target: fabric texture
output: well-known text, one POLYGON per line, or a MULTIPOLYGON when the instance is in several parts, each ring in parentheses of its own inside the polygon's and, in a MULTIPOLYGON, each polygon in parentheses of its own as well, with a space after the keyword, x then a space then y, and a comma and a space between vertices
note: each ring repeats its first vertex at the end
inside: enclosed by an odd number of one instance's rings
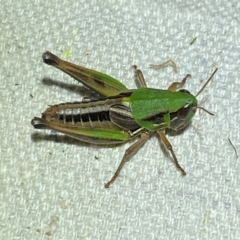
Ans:
POLYGON ((235 239, 240 239, 240 163, 238 155, 240 144, 239 118, 240 110, 240 82, 239 77, 240 55, 240 5, 238 1, 214 1, 148 0, 140 1, 71 1, 0 1, 1 24, 0 49, 0 110, 1 159, 0 164, 0 239, 93 239, 235 239), (34 116, 40 117, 42 112, 50 105, 65 102, 78 101, 91 93, 65 74, 43 63, 41 57, 47 50, 68 61, 106 73, 118 79, 130 89, 136 88, 132 66, 136 64, 142 71, 149 87, 166 89, 173 81, 179 81, 188 73, 192 75, 184 87, 194 94, 198 92, 215 68, 219 68, 211 82, 198 97, 198 104, 216 115, 211 116, 202 110, 198 110, 189 127, 178 133, 170 132, 167 136, 172 145, 179 162, 187 174, 184 178, 176 169, 169 154, 160 144, 156 137, 152 137, 125 165, 120 175, 109 189, 105 189, 104 185, 113 175, 125 151, 132 142, 115 147, 89 145, 69 138, 53 131, 43 131, 32 129, 31 120, 34 116), (177 65, 179 73, 175 74, 171 66, 157 70, 149 68, 149 64, 159 64, 171 58, 177 65))

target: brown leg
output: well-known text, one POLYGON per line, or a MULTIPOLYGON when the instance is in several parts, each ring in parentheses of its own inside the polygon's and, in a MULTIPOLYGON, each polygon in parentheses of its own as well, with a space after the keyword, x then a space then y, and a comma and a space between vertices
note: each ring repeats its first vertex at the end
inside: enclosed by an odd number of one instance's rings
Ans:
POLYGON ((141 70, 136 67, 138 66, 134 65, 133 64, 134 71, 135 69, 135 73, 137 80, 137 81, 140 87, 145 88, 147 88, 147 85, 141 70))
POLYGON ((173 82, 168 88, 169 91, 175 91, 179 88, 183 87, 187 79, 188 78, 192 76, 189 74, 187 74, 183 79, 181 82, 173 82))
POLYGON ((172 146, 170 142, 168 140, 165 135, 165 132, 163 131, 157 131, 162 142, 168 150, 169 150, 172 155, 174 163, 176 167, 182 174, 182 175, 186 175, 186 173, 182 167, 180 166, 178 162, 175 154, 172 148, 172 146))
POLYGON ((124 155, 116 171, 110 181, 105 184, 105 188, 109 188, 110 184, 112 184, 118 176, 124 165, 129 159, 129 156, 132 154, 136 153, 144 143, 148 140, 151 135, 151 134, 146 133, 142 133, 140 136, 140 138, 126 150, 124 155))

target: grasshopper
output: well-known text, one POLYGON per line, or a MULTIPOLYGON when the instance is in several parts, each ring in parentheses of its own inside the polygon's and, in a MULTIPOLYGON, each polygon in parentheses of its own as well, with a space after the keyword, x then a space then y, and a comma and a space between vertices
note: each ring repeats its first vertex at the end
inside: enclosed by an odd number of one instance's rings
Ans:
MULTIPOLYGON (((180 165, 170 143, 165 135, 166 129, 171 129, 177 131, 186 127, 193 117, 197 109, 202 109, 212 115, 214 115, 203 108, 197 105, 197 97, 211 80, 217 69, 211 75, 204 85, 195 96, 185 89, 177 90, 183 86, 190 75, 186 75, 181 82, 174 82, 169 86, 167 90, 148 88, 142 73, 136 66, 134 66, 135 74, 139 87, 136 89, 129 89, 116 79, 103 73, 90 69, 79 66, 61 59, 49 52, 45 52, 42 56, 44 63, 55 67, 66 73, 103 97, 96 100, 90 99, 86 99, 80 102, 64 103, 53 105, 46 109, 41 118, 35 117, 32 119, 31 123, 35 129, 49 129, 57 131, 79 140, 94 144, 106 144, 104 145, 120 144, 134 139, 136 140, 126 151, 116 171, 110 180, 105 185, 106 189, 115 181, 124 165, 134 153, 136 153, 153 134, 157 133, 161 141, 171 154, 176 167, 183 175, 187 175, 180 165)), ((159 65, 150 65, 154 68, 159 68, 171 64, 176 71, 176 65, 171 59, 163 64, 159 65)))

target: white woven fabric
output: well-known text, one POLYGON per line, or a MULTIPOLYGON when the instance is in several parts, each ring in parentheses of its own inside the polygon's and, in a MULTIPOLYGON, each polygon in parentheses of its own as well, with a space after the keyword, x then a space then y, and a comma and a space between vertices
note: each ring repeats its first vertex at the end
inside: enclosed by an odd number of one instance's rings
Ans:
POLYGON ((216 1, 147 0, 115 1, 8 1, 0 0, 1 25, 0 46, 0 120, 1 151, 0 172, 0 239, 45 239, 48 235, 53 239, 192 239, 240 239, 240 161, 229 142, 229 137, 239 154, 240 148, 239 114, 240 82, 239 77, 240 55, 240 5, 238 0, 226 1, 222 0, 216 1), (185 87, 195 94, 215 68, 219 68, 213 80, 199 97, 199 105, 215 113, 213 117, 201 111, 196 114, 191 125, 181 134, 168 136, 180 163, 187 173, 186 177, 181 177, 168 155, 162 151, 157 138, 151 138, 148 142, 125 166, 120 176, 109 189, 104 189, 104 183, 108 181, 115 171, 128 144, 113 148, 94 146, 71 140, 53 132, 34 130, 30 123, 32 118, 41 114, 48 105, 72 101, 79 101, 84 95, 80 84, 64 74, 42 62, 41 55, 46 50, 75 63, 107 73, 119 79, 130 88, 135 88, 132 65, 136 64, 142 70, 149 87, 166 88, 171 82, 180 80, 188 73, 192 74, 185 87), (149 63, 160 63, 170 58, 175 61, 179 70, 178 74, 174 73, 171 67, 158 70, 149 69, 149 63))

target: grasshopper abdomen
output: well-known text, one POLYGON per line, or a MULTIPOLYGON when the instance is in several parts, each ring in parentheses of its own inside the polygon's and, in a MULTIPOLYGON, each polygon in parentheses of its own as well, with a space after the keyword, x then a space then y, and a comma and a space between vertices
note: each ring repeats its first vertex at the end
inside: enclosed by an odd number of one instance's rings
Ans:
POLYGON ((66 125, 75 125, 81 127, 109 128, 112 129, 119 129, 115 124, 110 121, 109 112, 110 104, 103 100, 97 100, 99 101, 83 102, 64 103, 60 104, 51 106, 42 113, 42 118, 49 122, 53 122, 66 125))

